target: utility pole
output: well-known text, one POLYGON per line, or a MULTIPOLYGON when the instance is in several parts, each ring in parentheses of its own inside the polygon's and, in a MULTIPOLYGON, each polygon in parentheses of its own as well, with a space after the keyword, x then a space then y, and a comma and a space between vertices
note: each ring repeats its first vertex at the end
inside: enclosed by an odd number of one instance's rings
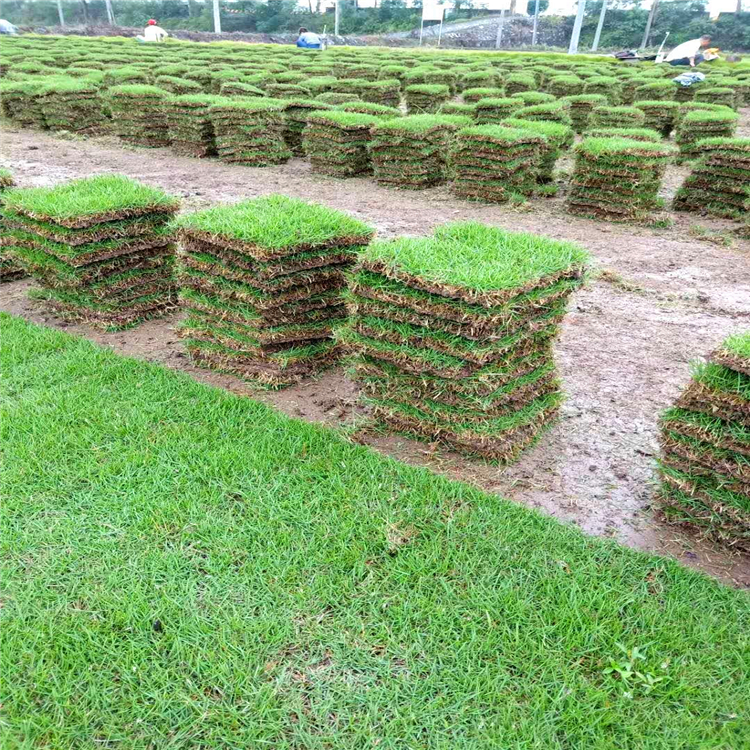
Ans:
POLYGON ((643 38, 639 49, 643 50, 648 44, 649 39, 654 18, 655 17, 659 2, 659 0, 653 0, 653 2, 649 14, 643 38))
POLYGON ((60 26, 63 27, 65 26, 64 16, 63 13, 62 0, 57 0, 57 6, 59 18, 60 26))
POLYGON ((115 27, 116 23, 111 0, 105 0, 105 4, 109 25, 115 27))
POLYGON ((578 0, 577 12, 569 47, 568 54, 577 54, 582 24, 584 15, 586 0, 578 0))
POLYGON ((592 52, 597 51, 604 22, 606 12, 607 8, 607 0, 603 0, 597 27, 591 50, 592 52))
POLYGON ((213 0, 213 9, 214 27, 214 31, 217 35, 221 33, 221 26, 220 11, 219 0, 213 0))
POLYGON ((533 21, 532 46, 535 46, 537 43, 537 38, 538 22, 539 12, 540 0, 535 0, 534 16, 533 21))
POLYGON ((505 8, 501 9, 501 14, 498 26, 495 44, 495 49, 500 49, 502 44, 503 29, 504 25, 505 17, 505 8))
POLYGON ((335 23, 334 34, 337 38, 339 36, 340 22, 340 0, 335 0, 335 23))

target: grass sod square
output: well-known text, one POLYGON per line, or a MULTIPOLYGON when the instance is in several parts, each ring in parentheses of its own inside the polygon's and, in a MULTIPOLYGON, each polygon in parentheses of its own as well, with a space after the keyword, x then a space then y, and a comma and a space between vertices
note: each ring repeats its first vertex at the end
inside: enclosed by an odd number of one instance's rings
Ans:
POLYGON ((599 94, 583 94, 565 97, 570 106, 569 112, 571 119, 573 129, 579 134, 584 132, 588 127, 590 114, 595 107, 602 106, 606 106, 607 102, 606 96, 599 94))
POLYGON ((146 84, 125 84, 108 88, 106 95, 107 103, 112 113, 112 120, 115 131, 121 140, 136 145, 147 147, 161 147, 169 145, 169 130, 165 110, 165 105, 171 94, 167 90, 146 84))
POLYGON ((525 130, 541 135, 544 139, 539 145, 539 153, 536 174, 536 181, 543 184, 552 183, 556 163, 561 154, 572 146, 574 139, 574 131, 572 127, 560 123, 541 120, 534 121, 524 120, 520 118, 507 118, 503 124, 507 127, 525 130))
POLYGON ((675 142, 680 148, 679 160, 684 162, 701 157, 699 142, 705 139, 718 137, 733 138, 735 134, 739 118, 737 114, 725 109, 716 111, 697 110, 689 111, 680 116, 675 132, 675 142))
POLYGON ((435 113, 440 109, 441 105, 449 100, 451 94, 450 87, 442 84, 414 84, 405 86, 404 93, 408 114, 422 114, 435 113))
POLYGON ((638 127, 643 127, 645 122, 645 113, 641 110, 635 107, 600 106, 593 109, 590 114, 589 121, 589 127, 603 128, 638 127))

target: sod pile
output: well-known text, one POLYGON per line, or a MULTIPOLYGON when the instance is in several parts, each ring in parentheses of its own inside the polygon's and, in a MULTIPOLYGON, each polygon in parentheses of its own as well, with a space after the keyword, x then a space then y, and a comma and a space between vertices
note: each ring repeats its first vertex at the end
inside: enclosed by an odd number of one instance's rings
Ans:
MULTIPOLYGON (((10 281, 24 276, 25 274, 22 266, 3 250, 2 246, 0 245, 0 282, 10 281)), ((15 185, 12 173, 9 169, 4 168, 0 168, 0 202, 4 192, 15 185)), ((5 232, 5 224, 0 215, 0 243, 5 232)))
POLYGON ((302 146, 305 153, 309 156, 314 172, 343 178, 372 173, 372 165, 368 151, 371 129, 381 122, 381 118, 372 115, 336 110, 329 111, 314 111, 309 114, 303 134, 302 146))
POLYGON ((55 130, 63 130, 79 134, 91 134, 101 131, 105 120, 98 86, 90 81, 63 76, 49 78, 40 90, 40 102, 47 128, 55 130))
POLYGON ((705 102, 735 108, 737 104, 736 99, 736 95, 734 89, 727 87, 712 87, 708 88, 702 88, 696 92, 694 99, 698 102, 705 102))
POLYGON ((599 94, 582 94, 568 97, 566 99, 570 106, 569 111, 573 128, 576 133, 582 133, 588 128, 590 115, 594 108, 608 105, 606 96, 599 94))
POLYGON ((658 131, 663 137, 668 138, 675 126, 680 105, 675 101, 649 100, 636 100, 633 106, 643 112, 645 117, 643 127, 658 131))
POLYGON ((464 103, 473 104, 484 98, 504 98, 504 92, 502 88, 482 87, 468 89, 462 92, 462 98, 464 103))
POLYGON ((112 114, 113 126, 119 138, 129 144, 148 147, 163 147, 169 145, 169 130, 166 112, 167 108, 166 103, 170 96, 168 92, 158 87, 142 84, 127 84, 110 88, 107 93, 107 102, 112 114))
POLYGON ((219 102, 212 105, 208 111, 215 132, 217 153, 222 161, 250 166, 267 166, 286 162, 292 155, 284 139, 285 121, 282 102, 265 98, 232 99, 222 98, 219 102))
POLYGON ((240 81, 227 81, 220 86, 220 95, 227 97, 262 97, 266 95, 265 91, 253 85, 240 81))
POLYGON ((518 109, 512 116, 527 120, 556 122, 568 126, 572 126, 572 119, 570 115, 570 105, 568 101, 564 100, 558 100, 554 102, 529 106, 518 109))
POLYGON ((174 76, 164 74, 156 77, 155 81, 155 85, 177 96, 192 94, 200 94, 204 92, 204 87, 199 83, 195 81, 174 76))
POLYGON ((735 133, 739 119, 737 114, 728 109, 723 109, 719 111, 695 110, 688 112, 679 118, 674 140, 679 147, 679 161, 684 162, 700 157, 701 153, 699 142, 708 138, 732 138, 735 133))
POLYGON ((330 91, 318 95, 314 98, 326 105, 334 106, 350 102, 362 101, 356 94, 348 93, 343 93, 330 91))
POLYGON ((548 93, 537 91, 521 91, 511 95, 511 98, 520 100, 523 102, 523 106, 534 106, 540 104, 546 104, 556 101, 556 97, 548 93))
POLYGON ((589 127, 606 128, 639 127, 643 127, 645 120, 645 113, 636 107, 623 106, 619 107, 602 106, 593 108, 589 118, 589 127))
POLYGON ((545 88, 546 92, 557 98, 583 94, 584 92, 584 80, 576 75, 570 74, 565 74, 552 77, 547 82, 545 88))
POLYGON ((528 73, 512 73, 503 78, 502 82, 507 96, 510 96, 516 93, 535 90, 537 85, 535 75, 528 73))
POLYGON ((659 462, 661 484, 658 498, 666 520, 692 529, 736 549, 750 552, 750 331, 730 337, 703 362, 694 365, 692 380, 673 407, 660 416, 660 434, 661 456, 659 462))
POLYGON ((438 84, 414 84, 406 87, 404 91, 406 100, 407 110, 410 114, 431 113, 437 112, 440 108, 450 97, 451 92, 449 86, 438 84))
POLYGON ((350 268, 360 250, 373 237, 371 228, 340 212, 284 196, 274 195, 230 205, 218 206, 178 219, 180 302, 187 313, 179 331, 193 360, 199 365, 228 372, 275 387, 291 384, 336 362, 340 350, 332 336, 332 327, 346 315, 344 304, 345 271, 350 268))
POLYGON ((163 313, 175 303, 175 286, 173 274, 174 247, 168 223, 179 208, 177 200, 160 191, 119 175, 103 175, 80 179, 52 188, 13 189, 5 193, 1 217, 6 229, 2 238, 4 251, 41 285, 52 309, 65 317, 108 329, 122 328, 163 313))
POLYGON ((307 121, 310 114, 315 111, 321 111, 329 108, 329 106, 313 99, 295 98, 281 102, 285 122, 283 134, 286 143, 294 156, 305 156, 303 145, 303 132, 307 125, 307 121))
POLYGON ((509 462, 534 443, 555 418, 563 400, 552 351, 569 295, 581 284, 587 258, 584 250, 572 244, 468 222, 444 225, 430 238, 404 238, 374 243, 365 250, 348 283, 349 322, 336 334, 353 355, 351 372, 374 416, 395 430, 444 443, 464 452, 509 462))
POLYGON ((674 101, 676 90, 676 85, 671 81, 661 80, 642 84, 636 87, 634 91, 634 98, 635 102, 644 101, 674 101))
POLYGON ((674 210, 703 212, 716 216, 747 222, 750 215, 750 138, 712 138, 697 142, 696 149, 699 158, 693 171, 676 193, 673 205, 674 210))
POLYGON ((597 138, 611 138, 615 137, 641 141, 646 141, 658 143, 663 141, 662 135, 655 130, 647 128, 591 128, 586 133, 586 137, 597 138))
POLYGON ((171 97, 165 102, 165 109, 171 146, 176 153, 199 158, 216 155, 215 133, 210 115, 210 107, 221 101, 220 97, 207 94, 190 94, 171 97))
POLYGON ((496 124, 511 116, 516 112, 524 108, 523 101, 513 98, 494 98, 490 97, 481 99, 476 103, 474 117, 479 124, 496 124))
POLYGON ((659 205, 657 195, 665 169, 675 154, 675 148, 668 144, 638 141, 622 138, 586 138, 575 147, 576 162, 566 207, 569 212, 578 215, 615 221, 642 221, 659 205))
POLYGON ((12 120, 21 126, 27 128, 46 128, 46 123, 42 103, 41 93, 45 85, 44 79, 38 78, 29 78, 15 81, 3 80, 0 84, 0 109, 4 117, 12 120))
POLYGON ((376 180, 382 184, 405 188, 420 189, 444 183, 448 177, 448 163, 449 151, 459 129, 471 124, 469 117, 442 115, 417 115, 398 118, 379 123, 372 128, 369 149, 376 180))
POLYGON ((441 107, 437 114, 446 115, 455 115, 464 116, 474 120, 476 113, 476 106, 472 104, 457 102, 446 102, 441 107))
POLYGON ((582 94, 599 95, 605 96, 609 104, 614 106, 620 103, 622 92, 622 82, 618 78, 611 76, 596 76, 586 79, 582 94))
POLYGON ((397 108, 378 104, 366 101, 350 102, 335 106, 335 109, 347 112, 353 112, 363 114, 367 114, 379 117, 393 118, 402 116, 401 110, 397 108))
POLYGON ((450 191, 458 197, 494 203, 506 202, 518 196, 527 196, 534 192, 540 157, 540 150, 547 145, 547 138, 533 129, 504 127, 499 125, 480 125, 459 130, 450 157, 453 180, 450 191))
POLYGON ((572 128, 560 123, 545 121, 531 121, 518 118, 509 118, 503 124, 507 127, 528 130, 543 137, 543 141, 539 145, 539 152, 536 164, 536 182, 542 184, 553 183, 555 166, 558 158, 574 144, 574 132, 572 128))
POLYGON ((376 81, 358 80, 342 81, 338 82, 337 91, 344 93, 351 93, 356 95, 363 101, 369 102, 386 106, 397 107, 400 105, 400 82, 395 79, 385 79, 376 81))

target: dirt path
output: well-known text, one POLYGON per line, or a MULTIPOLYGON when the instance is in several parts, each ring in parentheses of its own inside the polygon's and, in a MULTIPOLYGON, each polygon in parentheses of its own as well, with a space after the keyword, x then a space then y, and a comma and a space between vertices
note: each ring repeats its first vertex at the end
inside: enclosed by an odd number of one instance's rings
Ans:
MULTIPOLYGON (((120 172, 182 195, 187 211, 213 203, 277 192, 320 201, 375 224, 381 236, 428 233, 434 225, 454 219, 474 219, 516 230, 532 231, 583 243, 591 252, 602 274, 574 298, 556 351, 568 398, 560 424, 516 464, 507 468, 493 467, 426 444, 388 436, 367 428, 367 417, 356 408, 356 391, 340 367, 311 382, 278 393, 258 392, 235 378, 205 372, 191 367, 173 330, 177 317, 151 322, 131 331, 108 334, 58 321, 28 298, 29 281, 2 285, 0 309, 52 326, 63 327, 121 352, 187 371, 199 380, 258 398, 296 417, 352 429, 357 439, 399 459, 461 479, 579 525, 588 533, 613 537, 624 544, 669 555, 737 585, 750 588, 750 558, 732 555, 654 520, 651 513, 658 413, 672 402, 689 377, 689 361, 710 351, 728 332, 750 325, 750 241, 734 239, 729 247, 693 237, 695 224, 728 237, 735 224, 675 213, 675 225, 667 229, 636 228, 575 219, 564 213, 561 198, 534 201, 524 210, 467 203, 454 199, 445 188, 413 193, 388 190, 367 179, 337 180, 311 175, 308 162, 297 160, 271 169, 253 169, 175 156, 168 150, 145 151, 122 148, 115 140, 64 141, 39 133, 4 128, 3 155, 22 186, 42 185, 100 172, 120 172)), ((675 167, 666 177, 663 195, 669 199, 687 172, 675 167)))

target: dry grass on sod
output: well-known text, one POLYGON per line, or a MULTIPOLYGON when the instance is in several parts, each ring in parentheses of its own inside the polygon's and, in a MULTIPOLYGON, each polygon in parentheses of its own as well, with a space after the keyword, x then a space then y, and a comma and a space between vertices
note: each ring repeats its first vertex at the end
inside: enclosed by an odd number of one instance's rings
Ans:
POLYGON ((677 401, 676 407, 665 412, 661 421, 661 440, 662 454, 659 464, 662 481, 660 500, 667 519, 688 526, 739 549, 750 551, 750 331, 729 338, 706 362, 694 365, 693 380, 677 401))
POLYGON ((420 189, 443 183, 448 179, 448 163, 450 150, 459 129, 471 124, 469 117, 442 115, 418 115, 392 119, 378 124, 372 128, 369 150, 376 180, 380 183, 405 188, 420 189))
POLYGON ((4 489, 3 728, 6 746, 76 750, 111 745, 127 750, 157 748, 454 748, 468 750, 504 748, 670 750, 678 748, 746 748, 750 692, 747 668, 749 597, 663 558, 640 554, 469 487, 387 459, 315 425, 289 419, 256 402, 196 383, 186 376, 147 363, 125 359, 81 339, 2 317, 4 489))
MULTIPOLYGON (((14 258, 7 254, 3 246, 2 238, 7 230, 2 214, 0 212, 0 282, 15 280, 24 276, 25 272, 23 268, 14 258)), ((14 186, 14 180, 12 172, 8 169, 4 168, 0 168, 0 203, 2 200, 2 195, 5 191, 14 186)))
POLYGON ((372 166, 367 147, 370 141, 371 128, 382 122, 382 118, 365 114, 335 110, 333 111, 312 111, 307 118, 307 125, 303 133, 302 147, 309 157, 314 171, 319 173, 342 178, 372 173, 372 166))
POLYGON ((672 145, 617 138, 587 138, 575 147, 576 159, 571 189, 566 204, 567 210, 574 214, 617 221, 643 220, 658 206, 657 195, 666 166, 674 156, 676 150, 672 145))
POLYGON ((713 215, 743 221, 750 235, 750 138, 713 138, 698 142, 697 149, 700 156, 694 170, 677 192, 673 204, 675 210, 701 211, 713 215))
POLYGON ((154 86, 139 84, 128 84, 109 88, 107 98, 112 114, 113 125, 117 134, 123 141, 135 145, 149 147, 163 147, 169 145, 169 131, 165 106, 170 94, 166 91, 154 86))
POLYGON ((122 176, 106 175, 76 180, 51 188, 13 189, 5 193, 2 217, 6 229, 0 239, 4 252, 39 282, 51 307, 64 316, 104 328, 122 328, 159 314, 174 303, 175 291, 173 273, 174 247, 167 224, 180 206, 175 198, 122 176))
POLYGON ((505 127, 498 125, 480 125, 459 130, 450 157, 452 172, 451 192, 460 197, 495 203, 505 202, 517 197, 533 195, 540 166, 541 149, 547 147, 547 136, 533 129, 505 127))
POLYGON ((180 329, 190 355, 200 365, 228 372, 273 387, 291 384, 334 363, 340 354, 331 336, 331 326, 345 314, 342 292, 345 271, 354 262, 358 250, 371 239, 372 229, 341 212, 279 195, 216 207, 179 219, 181 304, 189 312, 180 329))
POLYGON ((440 226, 433 237, 376 242, 365 250, 349 284, 349 322, 338 334, 353 353, 352 372, 376 417, 395 430, 443 442, 462 451, 509 462, 531 445, 555 418, 562 399, 551 350, 570 293, 580 285, 587 256, 578 246, 525 234, 517 234, 475 223, 457 223, 440 226))

